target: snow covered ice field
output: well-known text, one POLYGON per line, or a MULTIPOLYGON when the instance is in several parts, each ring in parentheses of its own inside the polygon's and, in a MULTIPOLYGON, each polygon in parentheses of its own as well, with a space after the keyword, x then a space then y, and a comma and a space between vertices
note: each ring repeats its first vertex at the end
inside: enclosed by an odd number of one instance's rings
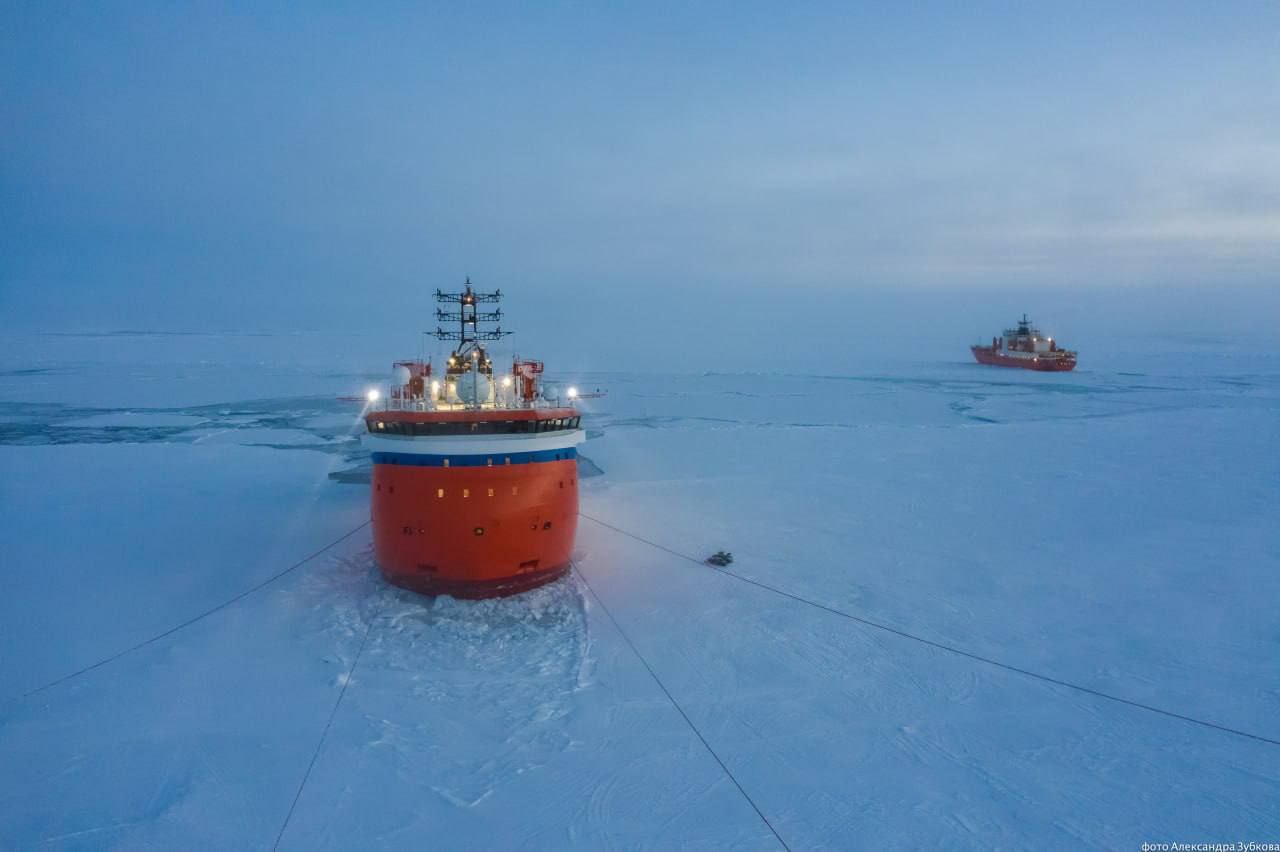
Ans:
POLYGON ((1164 341, 1159 352, 1084 353, 1077 373, 1044 375, 974 365, 961 342, 950 360, 867 364, 841 375, 561 375, 610 394, 588 402, 581 522, 578 576, 509 600, 474 602, 422 598, 382 585, 371 562, 358 405, 335 400, 380 379, 393 354, 362 338, 113 334, 0 337, 0 826, 0 849, 290 849, 731 848, 790 848, 1137 848, 1143 842, 1280 842, 1280 744, 1280 679, 1280 361, 1270 350, 1212 341, 1164 341), (952 648, 1263 738, 1245 737, 1069 689, 865 625, 700 566, 613 528, 695 557, 730 549, 735 572, 822 605, 952 648))

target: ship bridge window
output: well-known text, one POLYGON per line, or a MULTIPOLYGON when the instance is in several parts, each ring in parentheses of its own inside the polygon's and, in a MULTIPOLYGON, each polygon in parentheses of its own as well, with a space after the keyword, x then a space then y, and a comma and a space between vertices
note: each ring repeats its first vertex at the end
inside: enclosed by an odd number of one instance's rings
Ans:
POLYGON ((542 433, 546 432, 580 428, 580 417, 523 420, 456 422, 375 421, 369 424, 369 430, 399 435, 423 437, 440 436, 542 433))
POLYGON ((557 419, 460 422, 416 422, 378 421, 370 424, 370 429, 395 434, 423 437, 434 436, 509 434, 528 434, 572 428, 575 420, 563 418, 557 419))

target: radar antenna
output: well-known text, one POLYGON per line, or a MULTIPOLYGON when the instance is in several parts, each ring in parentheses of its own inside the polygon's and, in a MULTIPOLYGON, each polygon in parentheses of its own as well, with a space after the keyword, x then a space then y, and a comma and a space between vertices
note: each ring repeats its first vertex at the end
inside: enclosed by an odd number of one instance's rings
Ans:
POLYGON ((435 296, 437 303, 457 305, 457 310, 438 307, 436 313, 437 321, 443 323, 457 323, 457 330, 447 330, 439 325, 433 335, 439 340, 455 341, 457 345, 452 356, 460 361, 471 356, 472 351, 477 351, 477 357, 485 355, 481 342, 499 340, 513 332, 502 330, 499 324, 503 314, 500 308, 489 311, 479 311, 478 306, 482 304, 496 304, 503 298, 500 290, 489 293, 475 292, 468 277, 465 282, 464 291, 447 293, 437 290, 435 296), (495 323, 495 328, 483 328, 482 324, 495 323))

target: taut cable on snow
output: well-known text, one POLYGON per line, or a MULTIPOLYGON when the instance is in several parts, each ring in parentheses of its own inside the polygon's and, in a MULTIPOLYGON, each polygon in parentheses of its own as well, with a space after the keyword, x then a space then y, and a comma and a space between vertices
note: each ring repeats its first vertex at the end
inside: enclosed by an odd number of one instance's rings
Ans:
POLYGON ((636 657, 640 661, 671 704, 683 718, 689 727, 701 742, 707 751, 716 761, 727 776, 765 824, 782 847, 790 852, 790 848, 716 752, 673 696, 622 627, 576 563, 572 566, 575 574, 580 577, 593 598, 597 601, 610 621, 636 657))
POLYGON ((78 670, 22 694, 20 698, 28 698, 60 684, 78 677, 150 645, 184 629, 230 606, 272 584, 354 535, 369 525, 370 521, 366 521, 357 527, 293 564, 244 591, 196 615, 177 625, 132 646, 122 650, 78 670))
POLYGON ((952 654, 1030 678, 1131 707, 1225 733, 1280 747, 1280 740, 1242 730, 1140 702, 1006 663, 835 608, 731 571, 724 567, 712 565, 594 517, 580 513, 580 517, 666 553, 794 601, 884 632, 952 654))
POLYGON ((302 794, 322 750, 333 722, 344 698, 369 639, 374 625, 380 616, 380 613, 369 619, 365 633, 357 650, 318 742, 273 846, 273 852, 278 849, 302 794))

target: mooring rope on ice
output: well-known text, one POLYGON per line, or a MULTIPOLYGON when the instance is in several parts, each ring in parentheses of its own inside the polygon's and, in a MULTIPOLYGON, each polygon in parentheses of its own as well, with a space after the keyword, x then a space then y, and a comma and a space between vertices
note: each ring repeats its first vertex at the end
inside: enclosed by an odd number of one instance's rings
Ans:
POLYGON ((178 632, 244 599, 281 579, 352 536, 369 525, 370 521, 365 522, 305 557, 255 585, 220 603, 162 632, 71 673, 58 678, 23 694, 18 697, 25 699, 95 670, 178 632))
POLYGON ((333 722, 347 692, 374 626, 381 616, 380 612, 370 618, 360 644, 349 668, 320 737, 272 848, 274 852, 278 850, 294 812, 325 743, 333 722))
POLYGON ((595 599, 610 621, 636 657, 640 661, 671 704, 677 711, 743 797, 751 806, 783 848, 790 852, 790 848, 758 806, 690 718, 622 627, 576 563, 571 563, 575 574, 581 579, 591 596, 595 599))
POLYGON ((716 566, 584 513, 579 513, 580 517, 632 539, 674 556, 788 599, 893 635, 919 643, 945 652, 1043 682, 1152 713, 1179 720, 1224 733, 1280 747, 1280 740, 1137 701, 1000 661, 827 605, 743 575, 721 566, 716 566))

